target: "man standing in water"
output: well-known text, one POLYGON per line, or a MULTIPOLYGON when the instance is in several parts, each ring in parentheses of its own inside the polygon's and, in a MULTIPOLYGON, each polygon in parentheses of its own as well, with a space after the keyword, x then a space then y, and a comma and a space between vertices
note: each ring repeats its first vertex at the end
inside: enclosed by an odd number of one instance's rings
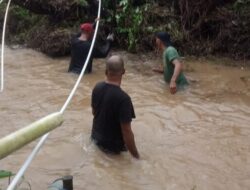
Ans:
POLYGON ((154 69, 154 71, 164 73, 164 77, 165 81, 169 83, 170 91, 174 95, 177 91, 177 87, 181 87, 189 84, 188 83, 188 82, 182 71, 183 64, 180 60, 180 57, 177 51, 171 44, 170 36, 168 33, 164 32, 160 32, 156 33, 156 48, 163 52, 163 63, 164 61, 163 69, 154 69))
POLYGON ((121 89, 120 84, 121 86, 122 77, 125 72, 123 59, 119 56, 112 56, 107 60, 106 65, 106 81, 97 83, 92 93, 92 100, 91 102, 93 117, 94 115, 93 122, 91 138, 99 148, 103 151, 107 153, 119 154, 121 151, 125 151, 128 149, 132 156, 139 159, 139 154, 136 147, 133 133, 131 127, 131 122, 135 115, 133 105, 130 96, 125 92, 121 89))
MULTIPOLYGON (((83 67, 87 57, 89 51, 91 46, 91 42, 94 31, 95 23, 93 24, 89 23, 85 23, 80 26, 81 30, 81 32, 80 36, 76 36, 72 38, 71 45, 71 60, 68 72, 71 72, 79 74, 81 73, 83 67)), ((107 38, 106 43, 105 45, 101 47, 95 46, 87 66, 86 70, 87 74, 92 72, 92 65, 93 57, 96 58, 105 58, 108 54, 110 50, 111 46, 111 42, 113 41, 113 34, 109 34, 107 38)))

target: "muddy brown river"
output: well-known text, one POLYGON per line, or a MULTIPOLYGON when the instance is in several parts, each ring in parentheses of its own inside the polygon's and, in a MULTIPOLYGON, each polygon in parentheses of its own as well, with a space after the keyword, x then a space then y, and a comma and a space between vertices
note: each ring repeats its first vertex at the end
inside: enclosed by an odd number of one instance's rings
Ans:
MULTIPOLYGON (((61 127, 53 131, 45 144, 25 174, 25 179, 30 183, 33 190, 45 190, 52 181, 65 175, 74 175, 74 190, 197 190, 250 190, 250 70, 244 66, 244 62, 240 62, 242 67, 230 67, 219 64, 221 62, 233 63, 235 61, 224 59, 199 59, 189 58, 185 60, 186 74, 194 80, 189 88, 174 95, 170 94, 162 76, 151 71, 151 67, 160 63, 162 59, 151 55, 133 55, 123 52, 115 52, 122 55, 126 62, 126 73, 122 82, 122 86, 130 95, 134 104, 136 114, 136 118, 132 123, 137 145, 141 156, 141 160, 135 160, 127 153, 117 156, 110 156, 101 152, 90 142, 89 138, 91 131, 92 117, 90 103, 91 91, 96 82, 104 79, 104 59, 94 60, 93 73, 85 76, 73 100, 65 113, 65 122, 61 127)), ((5 80, 5 90, 0 95, 0 121, 1 125, 0 138, 31 123, 40 118, 49 114, 60 110, 71 90, 78 76, 67 72, 69 58, 51 59, 40 53, 27 49, 6 49, 5 80)), ((17 172, 38 141, 28 145, 15 153, 0 161, 0 168, 17 172)), ((6 188, 7 181, 0 181, 0 189, 6 188)))

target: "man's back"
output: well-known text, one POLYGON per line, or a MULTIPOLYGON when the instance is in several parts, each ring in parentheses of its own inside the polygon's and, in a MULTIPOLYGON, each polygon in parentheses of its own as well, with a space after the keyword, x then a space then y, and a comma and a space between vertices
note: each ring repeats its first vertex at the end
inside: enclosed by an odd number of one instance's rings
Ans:
MULTIPOLYGON (((70 66, 68 71, 70 72, 74 72, 79 74, 81 71, 84 65, 84 63, 88 54, 91 44, 89 41, 83 41, 78 39, 78 37, 74 37, 71 42, 72 43, 71 54, 71 61, 70 66)), ((92 60, 91 58, 89 65, 88 63, 87 72, 91 72, 92 65, 92 60)))
POLYGON ((135 117, 134 109, 130 98, 119 86, 111 84, 104 82, 99 82, 95 87, 92 93, 92 106, 94 115, 92 133, 91 137, 100 145, 105 149, 109 150, 113 152, 119 152, 125 149, 122 133, 121 127, 121 123, 128 123, 132 121, 132 118, 136 118, 135 117))
MULTIPOLYGON (((79 39, 78 36, 76 36, 72 38, 71 43, 71 58, 70 65, 68 71, 69 72, 73 72, 79 74, 81 73, 83 67, 89 52, 91 45, 91 41, 87 41, 87 40, 84 41, 79 39)), ((110 50, 111 46, 111 40, 106 40, 104 45, 100 46, 101 45, 96 43, 94 47, 86 69, 86 73, 91 73, 92 71, 92 66, 93 58, 105 58, 108 54, 110 50)))

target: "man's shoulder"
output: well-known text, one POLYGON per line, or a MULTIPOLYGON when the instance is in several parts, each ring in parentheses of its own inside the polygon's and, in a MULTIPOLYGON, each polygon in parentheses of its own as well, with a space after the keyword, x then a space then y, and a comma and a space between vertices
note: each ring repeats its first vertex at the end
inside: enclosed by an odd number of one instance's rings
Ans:
POLYGON ((106 83, 103 81, 99 81, 101 82, 97 82, 95 85, 94 89, 99 89, 104 87, 106 83))
POLYGON ((120 93, 121 91, 120 100, 123 101, 131 101, 131 96, 130 98, 129 94, 122 89, 121 89, 120 93))
POLYGON ((110 88, 111 86, 110 90, 111 88, 110 92, 112 96, 116 99, 120 101, 122 101, 126 99, 130 99, 130 96, 120 87, 111 85, 110 88))
POLYGON ((124 96, 129 97, 130 97, 128 93, 126 92, 121 88, 121 91, 124 96))
POLYGON ((113 89, 117 96, 121 98, 121 99, 129 97, 129 95, 120 87, 116 86, 115 85, 113 89))
POLYGON ((75 43, 79 42, 79 38, 78 37, 74 35, 73 37, 72 35, 71 42, 71 43, 75 43))
POLYGON ((168 47, 167 47, 164 53, 164 55, 169 59, 167 60, 171 61, 176 58, 179 58, 180 57, 178 52, 175 47, 171 46, 170 46, 168 47))
POLYGON ((117 86, 110 84, 109 84, 104 81, 101 81, 97 83, 96 84, 94 88, 94 91, 104 89, 109 89, 108 92, 114 96, 117 96, 118 99, 122 99, 129 98, 131 97, 121 88, 117 86))
POLYGON ((168 46, 170 47, 167 47, 165 51, 166 51, 166 53, 178 52, 176 51, 178 50, 174 47, 172 46, 168 46))
POLYGON ((85 41, 81 40, 76 36, 71 39, 71 43, 74 45, 83 46, 89 46, 92 44, 88 41, 85 41))

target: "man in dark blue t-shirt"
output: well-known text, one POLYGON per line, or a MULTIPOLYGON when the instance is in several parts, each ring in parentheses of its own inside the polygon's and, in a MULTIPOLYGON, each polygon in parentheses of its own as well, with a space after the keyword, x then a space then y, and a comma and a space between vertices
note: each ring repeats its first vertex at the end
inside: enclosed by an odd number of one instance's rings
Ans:
POLYGON ((139 159, 139 154, 136 147, 133 133, 131 129, 131 122, 135 115, 133 105, 130 96, 120 88, 122 77, 125 72, 124 63, 121 57, 117 56, 112 56, 107 60, 106 67, 106 75, 107 79, 105 82, 101 82, 97 83, 92 93, 92 102, 91 102, 93 117, 93 124, 91 137, 100 149, 106 152, 118 154, 122 151, 126 151, 128 149, 132 156, 139 159))

